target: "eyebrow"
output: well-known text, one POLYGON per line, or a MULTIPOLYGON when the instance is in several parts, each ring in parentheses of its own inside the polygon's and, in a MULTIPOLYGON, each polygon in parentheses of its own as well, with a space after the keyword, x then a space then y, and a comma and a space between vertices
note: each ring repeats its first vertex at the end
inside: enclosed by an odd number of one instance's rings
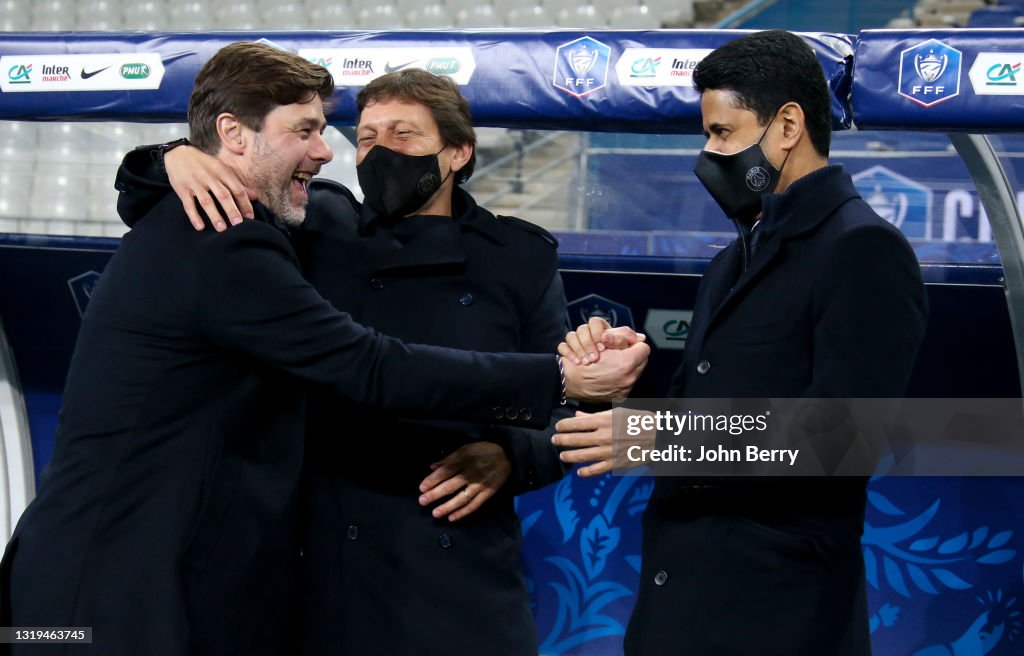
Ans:
POLYGON ((294 127, 297 129, 302 129, 307 127, 319 130, 327 125, 326 121, 322 121, 316 118, 308 117, 304 117, 295 122, 294 127))

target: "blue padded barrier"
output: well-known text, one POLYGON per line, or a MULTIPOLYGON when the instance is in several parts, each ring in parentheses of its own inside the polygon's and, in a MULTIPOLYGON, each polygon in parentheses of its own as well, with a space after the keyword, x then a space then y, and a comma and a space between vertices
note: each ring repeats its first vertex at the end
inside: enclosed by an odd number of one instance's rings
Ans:
MULTIPOLYGON (((743 32, 657 30, 628 32, 520 31, 486 32, 345 32, 233 33, 72 33, 32 34, 0 33, 0 119, 172 121, 184 119, 190 88, 202 64, 218 49, 231 42, 262 37, 328 66, 339 85, 338 104, 328 117, 332 123, 352 124, 355 113, 355 96, 359 87, 379 72, 412 64, 453 75, 471 104, 477 126, 640 132, 700 132, 699 103, 688 77, 695 63, 706 52, 733 39, 743 32), (126 80, 121 73, 124 66, 149 65, 147 80, 126 80), (109 62, 112 68, 85 80, 81 78, 109 62), (164 72, 157 89, 144 88, 160 74, 160 63, 164 72), (55 72, 44 78, 44 66, 55 72), (141 53, 160 60, 139 59, 141 53)), ((851 114, 848 99, 850 83, 849 60, 853 53, 852 36, 806 33, 805 38, 815 48, 833 92, 834 125, 838 130, 850 126, 851 114)), ((129 75, 141 75, 145 69, 129 69, 129 75)))

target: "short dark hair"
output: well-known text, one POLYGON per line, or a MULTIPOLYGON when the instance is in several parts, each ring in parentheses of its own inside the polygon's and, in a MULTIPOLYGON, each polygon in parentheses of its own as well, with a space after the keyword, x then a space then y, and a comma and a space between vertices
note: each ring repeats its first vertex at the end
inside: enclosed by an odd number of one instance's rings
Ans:
POLYGON ((706 56, 697 66, 693 74, 694 85, 700 94, 710 90, 731 91, 740 107, 756 113, 760 125, 765 126, 780 108, 788 102, 796 102, 803 110, 810 139, 816 150, 822 156, 828 156, 831 139, 831 96, 822 68, 810 46, 799 36, 783 30, 770 30, 743 36, 718 48, 706 56))
POLYGON ((225 112, 235 115, 243 125, 257 132, 261 131, 266 115, 278 106, 309 101, 318 96, 325 102, 334 94, 334 81, 327 69, 294 54, 258 42, 239 42, 223 47, 203 66, 198 75, 190 98, 187 117, 190 127, 190 139, 195 146, 210 154, 218 153, 220 146, 216 125, 217 116, 225 112))
POLYGON ((447 77, 435 75, 423 69, 407 68, 384 75, 371 81, 358 93, 356 101, 357 110, 360 114, 368 104, 393 100, 421 104, 427 107, 438 127, 442 143, 446 146, 459 146, 468 145, 474 150, 467 164, 458 172, 456 183, 468 181, 474 171, 476 156, 475 150, 476 140, 469 104, 453 80, 447 77))

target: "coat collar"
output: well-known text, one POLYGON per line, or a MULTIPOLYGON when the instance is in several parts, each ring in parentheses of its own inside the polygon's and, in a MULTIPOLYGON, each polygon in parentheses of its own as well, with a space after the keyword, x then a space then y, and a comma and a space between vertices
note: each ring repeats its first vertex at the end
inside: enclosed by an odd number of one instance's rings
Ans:
POLYGON ((742 260, 745 256, 749 235, 739 226, 741 234, 735 246, 722 257, 721 267, 726 274, 715 279, 721 289, 709 290, 713 313, 709 326, 762 275, 763 271, 778 257, 785 242, 815 229, 848 200, 860 197, 851 179, 841 165, 830 165, 817 170, 795 182, 783 193, 764 195, 762 220, 755 230, 762 231, 759 249, 743 269, 742 260))
POLYGON ((378 216, 364 204, 360 214, 360 234, 377 241, 380 247, 377 271, 391 271, 412 267, 452 265, 464 264, 467 258, 461 234, 468 231, 477 232, 498 243, 505 243, 497 219, 486 210, 478 206, 472 196, 457 186, 453 193, 453 212, 456 218, 422 215, 405 218, 395 221, 378 216))

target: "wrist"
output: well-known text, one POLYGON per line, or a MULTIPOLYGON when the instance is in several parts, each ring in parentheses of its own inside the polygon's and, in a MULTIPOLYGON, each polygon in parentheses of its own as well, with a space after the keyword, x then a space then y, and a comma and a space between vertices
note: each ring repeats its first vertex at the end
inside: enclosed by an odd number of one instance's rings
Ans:
POLYGON ((186 138, 182 138, 157 146, 155 158, 160 171, 166 178, 167 172, 165 164, 165 156, 172 150, 180 146, 192 146, 191 142, 186 138))
POLYGON ((567 402, 567 380, 563 358, 561 355, 556 355, 556 360, 559 372, 560 384, 559 390, 560 392, 560 405, 564 406, 567 402))

